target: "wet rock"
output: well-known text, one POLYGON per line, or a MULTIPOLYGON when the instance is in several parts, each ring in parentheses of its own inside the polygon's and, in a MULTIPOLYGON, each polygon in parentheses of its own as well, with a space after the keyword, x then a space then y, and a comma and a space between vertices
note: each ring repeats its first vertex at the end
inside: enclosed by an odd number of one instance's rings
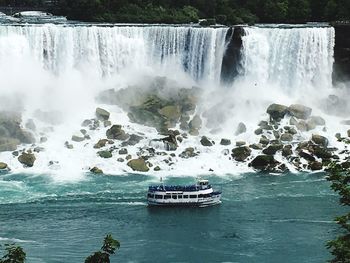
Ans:
POLYGON ((246 146, 241 146, 243 147, 239 147, 232 149, 232 155, 231 155, 234 159, 235 160, 241 162, 245 161, 250 155, 251 154, 251 150, 250 148, 246 146))
POLYGON ((97 119, 102 120, 100 121, 105 121, 109 119, 110 115, 111 114, 107 111, 101 108, 96 108, 96 112, 95 112, 97 119))
POLYGON ((26 167, 33 167, 34 163, 36 159, 35 155, 31 153, 27 153, 24 152, 18 157, 18 161, 24 165, 26 167))
POLYGON ((117 161, 120 162, 124 162, 124 159, 122 158, 118 158, 117 161))
POLYGON ((288 107, 280 104, 271 104, 267 109, 267 113, 269 114, 271 119, 278 121, 281 121, 279 120, 283 119, 287 112, 288 107))
POLYGON ((94 167, 90 169, 90 173, 91 172, 95 174, 103 174, 103 172, 100 168, 96 167, 94 167))
POLYGON ((2 162, 0 162, 0 170, 3 170, 8 168, 8 165, 6 163, 2 162))
POLYGON ((21 142, 17 139, 2 137, 0 135, 0 152, 11 151, 15 151, 20 143, 21 142))
POLYGON ((39 153, 44 151, 46 150, 42 147, 38 147, 40 146, 36 147, 35 147, 33 151, 37 153, 39 153))
POLYGON ((194 148, 193 147, 189 147, 185 149, 179 156, 180 157, 186 159, 194 157, 198 155, 198 153, 196 153, 194 148))
POLYGON ((130 155, 127 155, 125 159, 127 160, 131 160, 132 158, 133 157, 129 154, 130 155))
POLYGON ((108 139, 100 139, 94 146, 93 148, 98 149, 104 147, 105 147, 108 142, 108 139))
POLYGON ((288 157, 292 155, 293 154, 292 147, 291 145, 285 145, 282 150, 282 156, 287 158, 288 157))
POLYGON ((169 105, 160 109, 159 112, 160 114, 173 124, 173 125, 170 126, 174 126, 180 118, 181 114, 181 111, 179 106, 177 105, 169 105))
POLYGON ((312 169, 310 170, 315 171, 322 170, 323 166, 321 162, 314 161, 309 164, 309 169, 312 169))
POLYGON ((301 121, 296 124, 296 128, 300 131, 308 131, 308 126, 306 122, 305 121, 301 121))
POLYGON ((25 127, 28 129, 34 131, 36 131, 36 126, 33 120, 34 119, 30 119, 26 122, 25 127))
POLYGON ((262 150, 263 148, 262 144, 258 143, 259 144, 252 144, 249 146, 251 149, 258 150, 262 150))
POLYGON ((83 121, 81 125, 81 126, 86 127, 92 124, 92 121, 88 119, 87 119, 83 121))
POLYGON ((312 141, 318 145, 323 145, 321 146, 327 147, 328 143, 328 139, 325 137, 320 135, 314 134, 312 136, 312 141))
POLYGON ((236 131, 235 132, 235 136, 237 136, 246 132, 247 130, 246 125, 244 123, 240 122, 237 127, 236 131))
POLYGON ((273 172, 277 169, 276 168, 280 163, 274 159, 275 158, 271 155, 258 155, 257 157, 253 159, 253 161, 248 165, 250 166, 256 170, 269 172, 273 172))
POLYGON ((261 135, 263 133, 263 129, 261 128, 256 129, 254 132, 256 135, 261 135))
POLYGON ((19 152, 18 151, 14 151, 13 153, 12 151, 12 155, 15 157, 19 156, 19 152))
POLYGON ((96 153, 102 158, 107 158, 105 159, 112 158, 112 153, 109 151, 100 151, 96 153))
POLYGON ((283 142, 289 142, 293 141, 293 135, 289 133, 284 133, 283 135, 282 133, 280 140, 283 142))
POLYGON ((273 130, 273 127, 266 121, 260 121, 260 123, 258 125, 261 129, 266 130, 273 130))
POLYGON ((263 151, 264 154, 269 155, 273 155, 278 151, 282 150, 283 149, 283 145, 281 144, 273 144, 269 145, 267 148, 266 147, 263 151))
POLYGON ((109 129, 107 130, 106 135, 108 139, 122 140, 123 141, 127 140, 129 137, 129 135, 124 132, 126 131, 123 130, 121 125, 114 125, 109 129))
POLYGON ((230 145, 231 145, 231 140, 227 139, 223 139, 225 138, 221 139, 220 144, 221 145, 225 146, 230 145))
POLYGON ((244 141, 237 141, 236 144, 237 147, 240 147, 245 145, 247 143, 244 141))
POLYGON ((348 130, 347 131, 347 136, 350 137, 350 129, 348 130))
POLYGON ((104 127, 108 127, 112 125, 112 122, 108 120, 104 121, 103 122, 104 127))
POLYGON ((85 138, 81 136, 75 135, 73 135, 71 139, 72 141, 77 142, 81 142, 85 140, 85 138))
POLYGON ((127 164, 133 171, 146 172, 150 171, 144 159, 142 158, 138 158, 140 159, 134 159, 130 160, 127 164))
POLYGON ((128 154, 128 150, 125 148, 121 148, 123 149, 120 149, 118 153, 121 155, 127 155, 128 154))
POLYGON ((309 123, 315 126, 324 126, 326 123, 324 119, 322 117, 318 116, 311 116, 308 122, 309 123))
POLYGON ((154 169, 154 171, 160 171, 162 169, 158 166, 155 166, 154 169))
POLYGON ((298 119, 303 119, 305 120, 309 118, 312 112, 312 109, 303 105, 299 104, 293 104, 288 107, 288 113, 292 116, 297 118, 298 119))
POLYGON ((289 123, 290 125, 294 125, 294 126, 298 124, 298 121, 293 117, 291 117, 289 123))
POLYGON ((170 136, 161 139, 163 142, 166 150, 169 151, 176 151, 176 150, 178 146, 177 141, 175 135, 168 135, 170 136))
POLYGON ((139 143, 139 142, 144 138, 140 136, 135 134, 131 134, 128 140, 121 143, 123 144, 121 144, 123 147, 128 146, 133 146, 139 143))
POLYGON ((213 144, 206 136, 202 136, 202 139, 201 137, 200 143, 204 146, 210 147, 214 145, 213 144))
POLYGON ((259 143, 263 145, 265 145, 269 144, 270 140, 265 136, 261 136, 259 143))
POLYGON ((68 140, 67 142, 66 140, 65 144, 64 144, 67 149, 73 149, 74 148, 72 144, 69 144, 68 140))
POLYGON ((311 154, 304 152, 306 151, 300 151, 299 154, 299 156, 310 162, 314 162, 315 160, 315 156, 314 158, 311 154))
POLYGON ((336 133, 335 136, 335 137, 339 142, 342 138, 340 133, 336 133))
POLYGON ((313 146, 310 150, 312 151, 315 156, 324 160, 329 159, 331 159, 333 156, 332 152, 327 149, 326 149, 323 147, 317 146, 313 146))
POLYGON ((279 131, 275 130, 274 129, 273 134, 276 139, 280 139, 281 136, 279 131))

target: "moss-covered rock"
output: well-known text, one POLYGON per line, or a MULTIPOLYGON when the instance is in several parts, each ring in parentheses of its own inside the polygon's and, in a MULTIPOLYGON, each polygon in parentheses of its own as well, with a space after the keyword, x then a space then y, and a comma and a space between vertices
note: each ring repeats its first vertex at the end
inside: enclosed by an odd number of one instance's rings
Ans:
POLYGON ((33 167, 34 163, 36 159, 35 155, 31 153, 28 153, 24 152, 18 157, 18 161, 24 165, 26 167, 33 167))
POLYGON ((108 142, 108 139, 100 139, 94 146, 95 149, 99 149, 100 148, 105 147, 108 142))
POLYGON ((290 115, 299 119, 303 119, 305 120, 309 118, 312 112, 312 109, 303 105, 299 104, 293 104, 288 107, 288 112, 290 115))
POLYGON ((232 149, 232 155, 231 155, 234 159, 235 160, 241 162, 245 161, 250 155, 251 154, 251 150, 250 148, 246 146, 241 146, 243 147, 239 147, 232 149))
POLYGON ((6 163, 2 162, 0 162, 0 170, 3 170, 8 168, 8 165, 6 163))
POLYGON ((96 112, 95 113, 97 118, 102 121, 107 121, 109 119, 110 115, 111 114, 107 111, 101 108, 96 108, 96 112))
POLYGON ((267 109, 267 113, 269 114, 271 119, 278 121, 281 121, 279 120, 283 119, 287 112, 288 107, 280 104, 271 104, 267 109))
POLYGON ((109 151, 99 151, 97 154, 102 158, 107 158, 105 159, 112 158, 112 153, 109 151))
POLYGON ((142 158, 138 158, 140 159, 134 159, 130 160, 127 164, 133 171, 146 172, 150 171, 149 170, 149 167, 147 166, 146 161, 142 158))
POLYGON ((126 140, 129 138, 129 135, 124 132, 126 131, 123 130, 121 125, 114 125, 109 129, 107 130, 106 135, 108 139, 113 139, 125 141, 126 140))
POLYGON ((90 169, 90 173, 91 172, 95 174, 103 174, 103 172, 100 168, 96 167, 94 167, 90 169))

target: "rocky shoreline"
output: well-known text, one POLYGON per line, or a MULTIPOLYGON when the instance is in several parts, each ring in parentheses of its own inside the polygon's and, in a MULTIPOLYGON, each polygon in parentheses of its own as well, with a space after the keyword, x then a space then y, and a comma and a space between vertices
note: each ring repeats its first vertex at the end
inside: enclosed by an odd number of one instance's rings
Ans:
MULTIPOLYGON (((347 146, 350 142, 350 129, 345 135, 338 133, 332 136, 343 146, 339 148, 330 144, 328 138, 318 132, 327 133, 327 125, 325 119, 320 116, 314 116, 312 108, 299 104, 286 105, 272 104, 266 109, 267 118, 258 122, 255 131, 248 130, 243 121, 239 123, 229 138, 220 138, 212 133, 203 134, 204 123, 208 126, 205 112, 200 112, 198 106, 202 91, 198 88, 169 87, 167 78, 156 78, 148 88, 130 87, 124 89, 103 91, 97 99, 100 104, 118 105, 127 115, 131 123, 151 127, 157 130, 157 136, 145 134, 140 132, 130 133, 128 127, 111 121, 110 117, 114 114, 101 107, 96 108, 94 118, 82 120, 80 131, 62 143, 62 147, 67 151, 71 151, 79 145, 94 150, 96 159, 117 163, 127 172, 142 172, 140 173, 167 171, 180 161, 187 159, 194 163, 203 154, 210 155, 213 148, 220 152, 222 160, 245 166, 253 170, 271 173, 283 173, 289 171, 321 171, 327 168, 331 162, 340 162, 345 167, 350 167, 349 151, 347 146), (249 141, 238 139, 238 136, 249 132, 254 134, 249 141), (105 135, 95 141, 97 131, 105 135), (311 134, 307 139, 306 134, 311 134)), ((29 119, 23 126, 20 114, 11 112, 0 112, 0 152, 11 152, 14 159, 27 168, 35 167, 38 155, 45 154, 45 145, 50 133, 37 132, 35 120, 29 119)), ((86 163, 92 173, 103 174, 103 168, 97 165, 86 163)), ((51 117, 50 113, 41 112, 41 117, 48 119, 51 123, 58 118, 51 117)), ((0 170, 11 171, 8 164, 0 162, 0 170)), ((59 165, 57 160, 48 161, 47 166, 59 165)), ((344 120, 342 125, 349 125, 350 121, 344 120)), ((207 172, 216 172, 211 167, 207 172)))

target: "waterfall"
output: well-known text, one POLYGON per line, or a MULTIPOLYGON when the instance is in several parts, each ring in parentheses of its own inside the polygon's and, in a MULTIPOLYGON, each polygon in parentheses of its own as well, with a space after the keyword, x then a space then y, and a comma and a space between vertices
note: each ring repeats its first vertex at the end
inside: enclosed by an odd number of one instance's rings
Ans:
POLYGON ((123 69, 129 67, 143 68, 148 67, 157 67, 164 70, 170 65, 175 65, 186 72, 195 80, 202 80, 219 81, 222 61, 224 53, 227 28, 206 28, 151 26, 104 26, 73 26, 45 24, 41 25, 20 26, 6 25, 0 26, 0 44, 2 48, 0 53, 2 57, 11 54, 22 56, 29 53, 45 69, 57 74, 74 69, 80 69, 88 67, 101 76, 109 76, 119 72, 123 69), (12 43, 8 46, 8 37, 12 43))
POLYGON ((313 87, 319 89, 332 87, 332 76, 334 40, 334 28, 330 27, 280 28, 246 27, 243 39, 243 49, 242 47, 243 58, 241 62, 242 69, 241 73, 244 77, 261 85, 266 85, 270 84, 277 85, 287 93, 291 94, 304 91, 307 87, 313 87))

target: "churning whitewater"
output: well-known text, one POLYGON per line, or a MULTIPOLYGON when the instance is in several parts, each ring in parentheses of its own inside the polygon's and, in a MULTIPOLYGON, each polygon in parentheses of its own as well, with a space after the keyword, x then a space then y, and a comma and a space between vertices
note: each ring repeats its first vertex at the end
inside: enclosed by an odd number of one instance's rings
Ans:
MULTIPOLYGON (((340 124, 342 112, 341 103, 336 103, 339 109, 332 106, 335 98, 340 99, 343 89, 335 90, 332 86, 334 31, 333 27, 298 27, 290 28, 244 27, 239 61, 229 60, 229 68, 238 68, 239 73, 231 83, 222 84, 222 69, 224 60, 230 58, 230 45, 235 31, 228 28, 202 28, 178 26, 131 26, 61 25, 46 24, 42 25, 0 25, 0 89, 3 102, 0 110, 21 112, 21 127, 28 129, 35 138, 35 143, 20 144, 15 152, 11 150, 1 152, 0 157, 14 172, 45 173, 53 174, 57 180, 80 179, 83 173, 96 166, 108 174, 130 173, 132 169, 126 164, 129 159, 145 158, 147 171, 152 174, 166 174, 191 175, 211 173, 219 174, 236 173, 252 169, 230 154, 232 147, 219 142, 223 138, 239 146, 260 143, 253 152, 249 150, 249 160, 258 155, 261 146, 261 133, 256 132, 259 122, 270 120, 265 110, 272 102, 287 105, 298 103, 312 108, 314 114, 322 116, 326 124, 298 130, 289 142, 294 151, 298 142, 309 139, 315 133, 326 136, 331 144, 339 146, 333 134, 345 131, 345 127, 340 124), (23 166, 17 157, 23 150, 35 152, 35 164, 30 168, 23 166), (178 141, 165 142, 161 131, 165 124, 170 128, 179 130, 178 141), (117 129, 119 133, 102 146, 98 144, 114 123, 122 126, 117 129), (94 119, 97 106, 107 110, 111 115, 102 122, 94 119), (139 138, 136 143, 124 144, 128 137, 139 138), (211 147, 202 142, 202 136, 207 136, 211 147), (91 127, 88 121, 100 123, 91 127), (117 137, 126 133, 125 138, 117 137)), ((263 135, 270 141, 282 135, 283 131, 264 129, 263 135)), ((281 153, 276 153, 276 160, 287 165, 293 172, 297 167, 285 161, 281 153)), ((291 120, 283 119, 280 125, 289 125, 291 120)))

